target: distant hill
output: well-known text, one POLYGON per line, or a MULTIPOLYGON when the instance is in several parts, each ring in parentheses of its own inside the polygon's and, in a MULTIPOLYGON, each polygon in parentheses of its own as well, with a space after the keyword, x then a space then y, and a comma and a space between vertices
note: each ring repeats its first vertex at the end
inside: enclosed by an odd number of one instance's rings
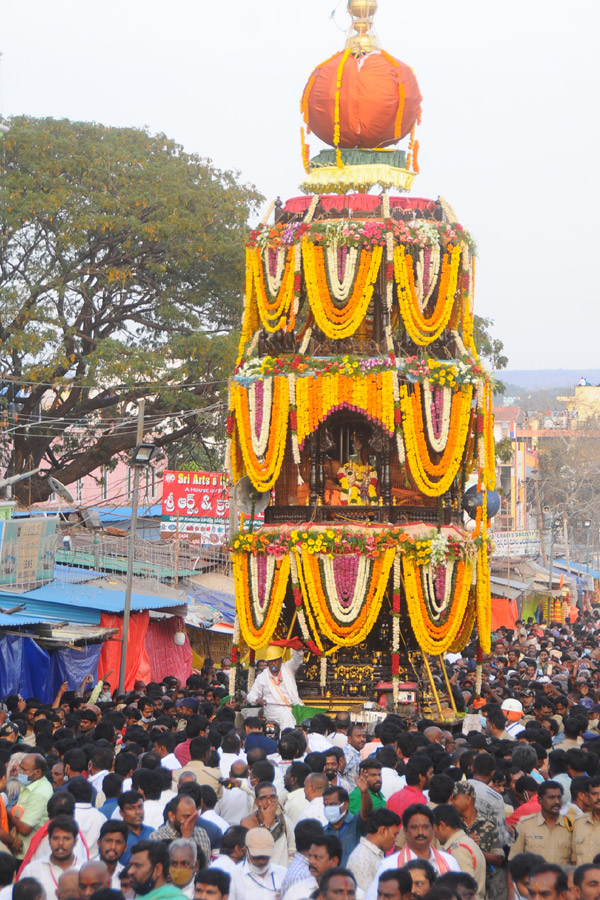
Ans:
POLYGON ((495 373, 496 377, 502 381, 505 385, 518 386, 526 391, 549 390, 561 388, 573 388, 579 381, 582 376, 586 377, 590 383, 595 385, 600 384, 600 369, 563 370, 563 369, 520 370, 506 369, 495 373))

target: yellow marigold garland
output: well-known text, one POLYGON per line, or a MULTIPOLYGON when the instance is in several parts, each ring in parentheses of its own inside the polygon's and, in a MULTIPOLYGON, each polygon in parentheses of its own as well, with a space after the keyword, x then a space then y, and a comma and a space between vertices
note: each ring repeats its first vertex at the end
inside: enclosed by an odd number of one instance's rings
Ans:
POLYGON ((325 262, 322 248, 305 240, 302 249, 305 282, 311 310, 318 326, 328 338, 340 340, 351 336, 362 324, 372 297, 374 286, 381 263, 383 250, 381 246, 374 247, 372 251, 363 250, 352 294, 343 308, 336 307, 331 300, 326 275, 325 262))
POLYGON ((471 586, 473 563, 469 561, 458 561, 456 567, 456 582, 449 616, 441 626, 432 623, 427 612, 422 590, 419 568, 414 559, 405 555, 402 560, 405 595, 412 627, 419 646, 425 653, 436 655, 446 652, 457 639, 464 622, 471 586))
POLYGON ((244 310, 241 335, 236 365, 239 365, 242 361, 245 349, 258 327, 259 321, 258 311, 253 293, 253 273, 251 263, 251 248, 246 248, 245 289, 245 293, 243 302, 244 310))
POLYGON ((362 374, 352 377, 343 373, 318 374, 314 377, 296 379, 296 412, 297 438, 299 446, 303 447, 306 437, 310 434, 335 410, 344 407, 351 407, 362 411, 371 419, 381 424, 388 434, 393 435, 395 428, 394 390, 397 383, 396 373, 390 370, 386 372, 362 374))
POLYGON ((464 622, 455 640, 448 648, 448 652, 455 653, 460 653, 469 642, 471 638, 477 615, 477 604, 476 600, 475 589, 472 588, 467 607, 464 622))
POLYGON ((289 411, 289 395, 287 378, 277 375, 273 380, 271 423, 268 445, 263 459, 259 460, 253 452, 252 442, 248 391, 243 385, 235 383, 232 389, 238 438, 246 471, 256 489, 261 492, 269 492, 275 484, 279 475, 286 448, 289 411))
POLYGON ((279 291, 273 299, 269 298, 264 276, 262 254, 261 248, 257 247, 250 250, 248 262, 251 268, 253 283, 253 295, 255 299, 261 321, 265 329, 272 333, 280 329, 290 330, 294 323, 288 321, 288 317, 294 296, 295 273, 294 269, 295 255, 295 247, 290 247, 287 251, 285 266, 279 291))
MULTIPOLYGON (((405 101, 405 90, 401 79, 399 75, 398 80, 398 88, 399 100, 397 113, 395 123, 395 140, 400 140, 402 133, 402 123, 405 101)), ((400 69, 398 62, 394 57, 382 49, 380 52, 384 59, 396 68, 400 69)))
POLYGON ((343 73, 344 66, 350 55, 350 50, 346 49, 341 58, 337 73, 334 109, 334 126, 333 143, 336 150, 336 162, 339 167, 343 167, 344 165, 339 147, 340 141, 340 98, 343 73))
POLYGON ((406 454, 411 474, 419 491, 427 496, 435 497, 447 492, 459 471, 464 454, 469 428, 473 387, 467 384, 455 391, 452 400, 451 422, 447 446, 444 455, 444 466, 432 463, 423 430, 420 390, 416 384, 410 396, 406 385, 401 385, 400 390, 400 403, 402 415, 402 426, 406 454))
POLYGON ((495 456, 495 451, 493 429, 494 418, 493 411, 493 393, 490 381, 486 380, 484 387, 484 407, 483 411, 484 419, 484 429, 483 433, 485 461, 484 476, 485 485, 488 490, 494 490, 496 481, 495 456))
POLYGON ((448 245, 448 253, 444 254, 435 309, 429 318, 424 317, 419 305, 414 279, 413 261, 411 255, 407 254, 403 245, 398 245, 394 251, 394 270, 398 291, 398 301, 404 325, 409 336, 414 343, 424 346, 436 340, 447 327, 454 307, 461 256, 461 249, 459 245, 448 245))
POLYGON ((349 627, 340 626, 334 619, 329 610, 325 590, 322 584, 319 556, 302 547, 297 562, 298 575, 305 607, 311 610, 320 632, 333 643, 342 646, 353 646, 364 641, 373 628, 380 611, 396 552, 395 548, 386 549, 380 557, 369 561, 371 572, 367 580, 368 587, 361 608, 360 614, 349 627))
POLYGON ((236 603, 236 609, 239 619, 241 635, 250 649, 256 650, 268 644, 272 638, 280 617, 290 575, 290 560, 288 555, 275 561, 275 570, 269 597, 266 601, 266 609, 262 623, 258 625, 252 607, 254 602, 252 595, 256 589, 251 576, 250 565, 251 555, 244 553, 239 553, 232 556, 236 603))

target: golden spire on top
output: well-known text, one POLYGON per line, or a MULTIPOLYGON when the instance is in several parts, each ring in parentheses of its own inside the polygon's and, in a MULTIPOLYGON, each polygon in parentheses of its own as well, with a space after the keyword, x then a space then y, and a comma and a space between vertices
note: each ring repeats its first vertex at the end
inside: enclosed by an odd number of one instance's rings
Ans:
POLYGON ((373 19, 378 7, 377 0, 348 0, 348 11, 353 20, 352 25, 354 33, 350 34, 345 47, 350 50, 354 56, 366 54, 380 47, 373 31, 373 19))

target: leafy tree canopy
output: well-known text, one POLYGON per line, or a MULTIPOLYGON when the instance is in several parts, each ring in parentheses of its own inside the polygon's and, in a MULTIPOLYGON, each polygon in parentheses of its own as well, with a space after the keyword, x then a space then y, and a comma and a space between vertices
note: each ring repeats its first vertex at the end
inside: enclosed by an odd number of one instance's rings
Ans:
MULTIPOLYGON (((230 330, 240 323, 245 239, 249 215, 262 200, 254 187, 240 183, 236 173, 221 171, 166 137, 131 128, 110 128, 98 124, 21 117, 12 119, 2 147, 0 254, 0 374, 5 402, 18 400, 19 421, 9 420, 10 441, 4 440, 4 461, 10 474, 38 466, 51 448, 60 466, 55 475, 67 485, 135 445, 135 399, 146 396, 146 414, 153 433, 166 416, 181 411, 182 416, 170 419, 159 440, 165 446, 198 431, 202 420, 190 411, 215 406, 231 369, 234 351, 230 330)), ((24 498, 44 499, 50 492, 44 478, 36 478, 23 491, 24 498)))

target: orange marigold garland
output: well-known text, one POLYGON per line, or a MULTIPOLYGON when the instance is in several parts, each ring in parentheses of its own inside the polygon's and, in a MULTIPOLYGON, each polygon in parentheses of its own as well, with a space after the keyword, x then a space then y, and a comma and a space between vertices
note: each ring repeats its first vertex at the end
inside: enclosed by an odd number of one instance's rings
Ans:
POLYGON ((461 246, 448 244, 448 252, 444 254, 442 265, 436 305, 431 317, 425 318, 419 304, 416 288, 412 256, 406 253, 404 245, 396 246, 394 253, 394 269, 398 292, 398 301, 403 322, 409 336, 414 343, 424 346, 436 340, 448 326, 456 298, 458 278, 461 256, 461 246))
POLYGON ((354 377, 350 377, 355 370, 349 362, 349 373, 317 374, 311 377, 296 377, 295 382, 295 410, 292 410, 293 420, 291 424, 292 432, 296 431, 298 446, 302 449, 306 439, 332 412, 344 408, 360 410, 371 420, 381 425, 390 436, 394 436, 396 419, 395 402, 395 391, 397 391, 397 377, 394 371, 365 374, 361 373, 354 377))
POLYGON ((280 278, 273 284, 276 289, 274 294, 267 286, 264 269, 268 264, 269 249, 254 248, 250 253, 249 262, 252 272, 254 296, 260 318, 265 330, 272 333, 281 329, 288 332, 294 329, 297 307, 295 300, 300 296, 300 274, 301 252, 299 245, 288 249, 280 278))
POLYGON ((301 548, 297 561, 297 569, 305 607, 310 609, 320 633, 334 644, 345 646, 353 646, 364 641, 374 626, 380 611, 396 552, 395 548, 386 549, 377 558, 369 558, 363 555, 356 557, 339 557, 332 560, 327 555, 317 554, 311 547, 301 548), (334 565, 354 565, 357 569, 347 597, 340 596, 334 572, 334 565))
POLYGON ((428 613, 423 593, 420 568, 412 556, 404 556, 402 562, 406 602, 412 626, 419 646, 425 653, 436 655, 446 652, 458 637, 464 622, 472 581, 473 563, 469 560, 459 560, 456 564, 456 577, 449 615, 443 623, 437 624, 432 622, 428 613))
POLYGON ((232 558, 235 587, 236 606, 242 638, 251 650, 256 650, 268 644, 272 638, 280 617, 290 575, 290 560, 288 555, 278 559, 264 554, 254 556, 246 553, 235 553, 232 558))
POLYGON ((406 385, 400 386, 400 402, 405 450, 411 474, 418 489, 427 496, 440 496, 448 491, 461 466, 465 451, 469 428, 473 387, 465 384, 455 391, 452 398, 450 424, 447 443, 440 463, 433 463, 424 433, 421 403, 421 387, 415 384, 411 395, 406 385))
POLYGON ((303 266, 308 299, 316 322, 325 335, 331 339, 343 339, 351 336, 362 324, 372 297, 374 286, 381 264, 383 248, 379 246, 374 247, 372 251, 362 250, 353 289, 347 303, 342 307, 337 307, 331 299, 327 279, 323 248, 305 240, 302 245, 303 266))
POLYGON ((256 456, 253 446, 252 424, 250 407, 251 401, 248 389, 242 384, 234 383, 233 392, 237 432, 246 471, 256 489, 261 492, 267 492, 272 489, 279 475, 286 447, 289 411, 289 395, 287 378, 275 375, 272 379, 270 422, 267 445, 262 459, 256 456))
POLYGON ((344 165, 339 147, 340 141, 340 98, 343 73, 344 66, 350 55, 350 50, 346 49, 341 58, 337 74, 334 107, 334 130, 333 141, 336 152, 336 160, 338 167, 343 167, 344 165))

